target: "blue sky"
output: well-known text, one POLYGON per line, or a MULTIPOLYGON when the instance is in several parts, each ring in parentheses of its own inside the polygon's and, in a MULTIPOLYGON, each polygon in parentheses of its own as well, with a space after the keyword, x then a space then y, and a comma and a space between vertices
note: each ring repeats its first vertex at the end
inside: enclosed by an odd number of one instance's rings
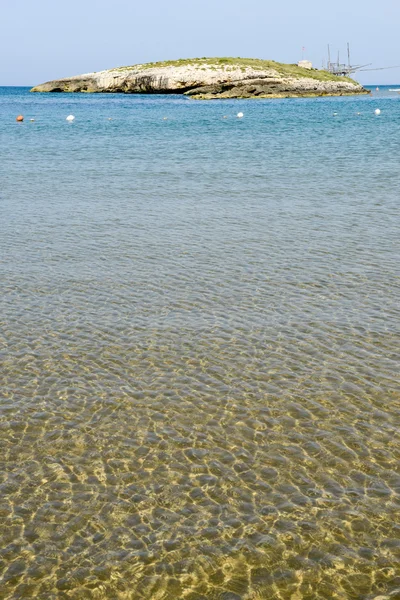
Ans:
MULTIPOLYGON (((172 0, 168 1, 152 0, 141 3, 125 0, 7 0, 0 0, 0 85, 33 85, 55 78, 147 61, 203 56, 234 56, 268 58, 283 62, 295 62, 300 59, 302 45, 306 48, 305 56, 319 68, 327 54, 326 45, 330 42, 333 56, 340 49, 344 59, 348 40, 351 44, 353 62, 372 63, 374 67, 400 65, 400 38, 398 31, 400 20, 400 2, 393 0, 336 0, 332 3, 318 0, 284 0, 280 2, 269 2, 265 0, 172 0)), ((357 77, 360 82, 373 84, 400 83, 400 69, 361 73, 357 77)))

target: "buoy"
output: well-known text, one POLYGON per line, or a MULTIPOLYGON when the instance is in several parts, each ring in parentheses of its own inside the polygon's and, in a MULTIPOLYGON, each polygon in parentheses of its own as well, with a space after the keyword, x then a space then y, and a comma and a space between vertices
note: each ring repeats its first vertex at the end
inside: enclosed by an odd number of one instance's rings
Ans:
POLYGON ((228 116, 223 116, 223 119, 226 119, 227 117, 228 116))
POLYGON ((376 87, 376 91, 379 91, 379 87, 376 87))
POLYGON ((70 115, 65 119, 69 122, 71 122, 75 120, 75 117, 72 115, 70 115))
POLYGON ((240 111, 237 115, 238 118, 243 118, 244 114, 241 112, 240 111))
POLYGON ((30 121, 33 122, 36 120, 33 118, 31 118, 30 121))
POLYGON ((22 122, 24 121, 24 117, 22 115, 18 115, 16 118, 17 123, 18 122, 22 122))
POLYGON ((335 112, 334 111, 333 116, 337 116, 337 114, 339 113, 335 112))
POLYGON ((164 117, 163 120, 168 120, 168 118, 166 117, 164 117))
POLYGON ((381 114, 381 110, 379 109, 377 109, 373 112, 375 112, 375 115, 379 116, 381 114))

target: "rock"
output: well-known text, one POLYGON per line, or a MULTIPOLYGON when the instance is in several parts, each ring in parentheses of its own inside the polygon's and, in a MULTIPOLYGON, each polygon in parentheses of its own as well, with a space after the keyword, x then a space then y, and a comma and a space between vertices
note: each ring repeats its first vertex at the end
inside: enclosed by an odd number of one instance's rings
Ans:
POLYGON ((255 97, 270 98, 362 94, 368 93, 361 85, 350 79, 333 75, 325 71, 303 69, 297 66, 256 59, 210 58, 203 58, 134 65, 129 67, 124 67, 51 81, 32 88, 33 92, 143 93, 152 94, 186 94, 195 99, 234 98, 250 98, 255 97))

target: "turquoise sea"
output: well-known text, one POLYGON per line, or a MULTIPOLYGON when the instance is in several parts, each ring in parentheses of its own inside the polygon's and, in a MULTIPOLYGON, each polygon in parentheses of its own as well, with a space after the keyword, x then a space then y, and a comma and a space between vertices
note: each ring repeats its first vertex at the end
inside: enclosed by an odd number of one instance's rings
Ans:
POLYGON ((382 88, 368 97, 200 102, 177 96, 30 94, 28 88, 0 88, 0 599, 77 600, 391 600, 400 598, 400 245, 400 94, 382 88), (20 112, 26 121, 14 122, 20 112))

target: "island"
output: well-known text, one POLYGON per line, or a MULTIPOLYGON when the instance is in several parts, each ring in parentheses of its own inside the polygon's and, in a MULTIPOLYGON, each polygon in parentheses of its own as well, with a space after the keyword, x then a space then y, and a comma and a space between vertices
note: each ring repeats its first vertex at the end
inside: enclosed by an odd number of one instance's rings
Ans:
POLYGON ((50 81, 32 88, 31 92, 65 92, 151 94, 185 94, 195 99, 252 98, 277 98, 300 97, 339 96, 370 93, 358 83, 349 78, 338 76, 324 70, 306 68, 293 64, 286 64, 269 60, 237 58, 205 58, 185 59, 127 66, 50 81))

